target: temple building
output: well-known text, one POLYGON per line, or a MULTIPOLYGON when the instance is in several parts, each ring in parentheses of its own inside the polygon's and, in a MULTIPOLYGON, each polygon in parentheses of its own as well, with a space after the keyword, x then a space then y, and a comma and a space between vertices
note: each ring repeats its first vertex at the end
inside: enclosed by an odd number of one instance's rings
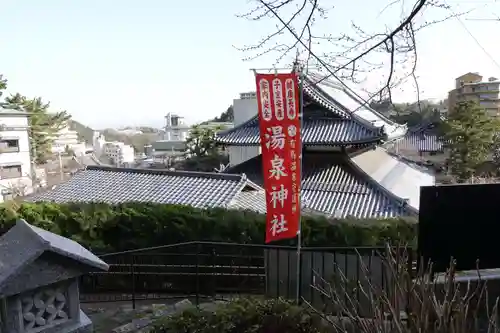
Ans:
MULTIPOLYGON (((387 152, 385 146, 405 137, 408 129, 405 125, 398 124, 365 105, 361 98, 342 84, 316 74, 308 74, 303 80, 304 101, 301 132, 303 145, 302 176, 302 204, 308 209, 336 217, 376 218, 418 215, 420 187, 434 184, 435 180, 434 175, 427 170, 387 152)), ((216 138, 218 143, 226 146, 231 161, 225 173, 244 174, 253 182, 263 186, 257 106, 255 95, 250 98, 246 94, 234 102, 234 128, 219 133, 216 138)))
POLYGON ((411 158, 416 156, 423 157, 439 155, 445 153, 445 144, 439 130, 439 124, 434 121, 426 121, 418 125, 410 128, 409 128, 405 136, 392 144, 388 145, 388 149, 398 154, 411 158))

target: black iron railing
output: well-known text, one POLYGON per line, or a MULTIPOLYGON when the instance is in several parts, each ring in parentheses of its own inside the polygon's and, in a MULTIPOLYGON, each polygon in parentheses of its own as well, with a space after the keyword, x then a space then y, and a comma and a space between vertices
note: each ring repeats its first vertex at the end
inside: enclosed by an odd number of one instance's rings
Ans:
POLYGON ((320 277, 330 281, 340 269, 345 276, 354 281, 362 279, 364 267, 373 273, 379 283, 384 283, 385 273, 380 256, 385 252, 385 248, 369 247, 345 248, 302 248, 300 264, 300 278, 297 282, 297 265, 296 248, 279 246, 206 242, 190 242, 103 255, 100 257, 110 265, 109 272, 93 272, 82 277, 80 287, 83 302, 106 302, 131 301, 135 307, 136 301, 174 298, 178 297, 191 298, 198 303, 202 298, 219 299, 244 295, 264 295, 275 297, 295 298, 298 285, 300 296, 315 301, 317 296, 311 287, 320 277))

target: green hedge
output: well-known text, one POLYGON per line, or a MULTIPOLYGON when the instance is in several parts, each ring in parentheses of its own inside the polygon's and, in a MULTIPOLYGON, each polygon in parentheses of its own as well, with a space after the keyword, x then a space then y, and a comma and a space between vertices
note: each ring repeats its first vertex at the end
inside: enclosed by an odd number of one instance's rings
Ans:
MULTIPOLYGON (((198 209, 186 206, 143 203, 128 203, 116 205, 100 204, 83 204, 25 203, 18 207, 0 206, 0 233, 4 232, 13 225, 18 218, 23 218, 28 222, 42 228, 73 239, 97 252, 119 251, 154 246, 201 240, 262 244, 265 236, 265 215, 247 211, 216 209, 198 209)), ((322 217, 305 216, 302 220, 303 245, 308 246, 362 246, 381 245, 386 241, 414 242, 417 232, 416 221, 411 219, 362 220, 344 219, 328 220, 322 217)))
POLYGON ((337 332, 337 330, 308 308, 294 305, 292 302, 280 299, 267 300, 255 298, 244 298, 221 304, 211 311, 192 308, 170 317, 162 318, 153 323, 151 333, 181 332, 190 333, 200 332, 211 333, 257 333, 261 332, 284 333, 324 333, 337 332))

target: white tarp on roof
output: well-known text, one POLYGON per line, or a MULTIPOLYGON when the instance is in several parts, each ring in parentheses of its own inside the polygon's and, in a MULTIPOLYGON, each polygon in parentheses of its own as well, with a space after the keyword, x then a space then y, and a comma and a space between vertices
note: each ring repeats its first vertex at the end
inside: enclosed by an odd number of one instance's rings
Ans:
POLYGON ((377 148, 367 151, 352 158, 351 161, 376 182, 399 198, 408 200, 408 204, 415 209, 419 209, 420 186, 430 186, 435 184, 435 177, 430 173, 413 166, 406 162, 388 154, 383 148, 377 148))
POLYGON ((363 105, 366 104, 348 90, 345 86, 335 80, 334 78, 322 79, 325 76, 315 73, 308 73, 307 76, 312 84, 317 83, 317 87, 321 89, 333 99, 352 112, 354 117, 370 123, 377 127, 384 127, 389 140, 395 139, 405 135, 407 130, 407 126, 399 124, 389 119, 380 113, 367 106, 363 105))

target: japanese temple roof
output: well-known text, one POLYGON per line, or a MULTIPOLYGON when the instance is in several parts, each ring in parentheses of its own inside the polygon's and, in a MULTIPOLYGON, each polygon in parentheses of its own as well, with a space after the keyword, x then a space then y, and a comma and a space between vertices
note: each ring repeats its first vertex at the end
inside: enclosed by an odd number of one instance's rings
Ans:
POLYGON ((429 169, 417 165, 406 160, 390 154, 383 148, 378 147, 373 149, 369 149, 350 158, 354 165, 382 188, 389 192, 393 195, 407 201, 408 205, 413 209, 419 211, 420 195, 420 187, 435 185, 435 177, 429 169))
POLYGON ((384 128, 388 140, 390 140, 404 136, 407 131, 407 126, 399 124, 385 116, 381 113, 371 108, 365 103, 350 89, 344 84, 331 77, 325 78, 325 76, 317 73, 308 73, 303 83, 305 94, 327 109, 344 117, 351 117, 368 127, 384 128))
POLYGON ((409 133, 404 137, 389 144, 392 151, 404 153, 405 151, 426 152, 444 152, 444 143, 439 136, 431 134, 409 133))
MULTIPOLYGON (((323 213, 328 216, 338 217, 377 218, 403 216, 417 214, 416 210, 408 206, 406 201, 394 195, 361 172, 357 166, 351 162, 347 155, 339 153, 323 152, 305 152, 303 162, 302 188, 303 202, 307 209, 323 213)), ((263 184, 261 155, 260 155, 225 171, 231 173, 245 173, 249 179, 258 184, 263 184)))
POLYGON ((445 147, 445 143, 438 130, 438 124, 433 121, 426 121, 416 126, 409 128, 407 134, 402 138, 396 140, 386 145, 388 149, 396 153, 415 152, 419 153, 428 152, 442 153, 445 147))
MULTIPOLYGON (((343 119, 331 114, 327 114, 323 111, 317 110, 305 110, 304 115, 303 126, 301 132, 304 145, 330 145, 361 144, 375 142, 379 141, 383 139, 383 135, 380 130, 366 127, 351 119, 343 119)), ((234 145, 260 145, 260 140, 258 119, 256 115, 248 121, 232 129, 220 133, 216 136, 216 140, 220 143, 234 145)))
POLYGON ((249 197, 254 192, 262 191, 261 187, 253 183, 244 175, 201 172, 122 168, 92 166, 78 172, 68 181, 48 191, 35 194, 25 199, 32 202, 43 201, 50 201, 59 203, 72 202, 103 202, 113 204, 128 202, 145 202, 188 205, 201 208, 219 207, 249 209, 259 211, 249 197))
MULTIPOLYGON (((313 103, 316 108, 320 107, 323 114, 314 114, 307 119, 310 107, 306 106, 304 112, 304 126, 302 134, 306 145, 335 145, 365 143, 383 140, 390 141, 404 136, 408 128, 391 120, 380 113, 372 109, 341 84, 335 82, 329 78, 323 80, 319 74, 309 73, 303 81, 304 95, 305 100, 313 103)), ((258 145, 260 141, 257 112, 256 108, 255 116, 246 122, 236 126, 232 129, 220 132, 216 136, 216 141, 224 144, 237 145, 258 145)))

